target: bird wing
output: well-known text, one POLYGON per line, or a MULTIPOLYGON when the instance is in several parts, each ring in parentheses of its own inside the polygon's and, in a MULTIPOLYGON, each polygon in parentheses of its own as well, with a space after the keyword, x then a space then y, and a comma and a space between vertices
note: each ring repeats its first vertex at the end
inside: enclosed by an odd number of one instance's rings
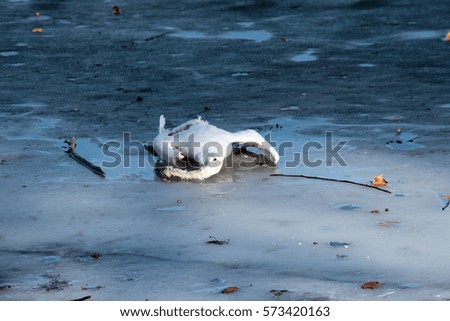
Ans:
POLYGON ((257 132, 254 130, 244 130, 246 131, 241 131, 234 134, 235 139, 232 143, 238 144, 244 147, 253 147, 258 149, 263 152, 264 156, 268 162, 266 164, 273 166, 277 164, 279 160, 279 155, 275 148, 271 146, 269 142, 257 132))

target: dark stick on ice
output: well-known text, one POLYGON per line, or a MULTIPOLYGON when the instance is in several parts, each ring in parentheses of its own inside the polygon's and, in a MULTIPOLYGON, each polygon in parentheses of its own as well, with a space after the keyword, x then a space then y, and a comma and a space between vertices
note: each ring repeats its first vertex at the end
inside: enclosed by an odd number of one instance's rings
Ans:
POLYGON ((73 301, 83 301, 88 300, 92 297, 90 296, 86 296, 76 299, 70 300, 73 301))
POLYGON ((372 185, 355 182, 354 181, 337 179, 321 177, 303 175, 299 175, 281 174, 271 174, 271 176, 290 177, 302 178, 329 181, 345 183, 357 185, 374 189, 387 193, 391 194, 391 191, 377 187, 372 185))
POLYGON ((212 240, 205 242, 208 244, 214 244, 221 245, 228 244, 230 243, 230 239, 226 240, 219 240, 213 236, 209 236, 210 240, 211 238, 212 240))
POLYGON ((166 33, 157 34, 152 36, 145 39, 143 40, 146 41, 150 41, 158 39, 166 35, 169 32, 164 32, 166 33))
POLYGON ((445 206, 443 208, 442 206, 442 211, 444 211, 448 206, 449 208, 450 203, 450 199, 449 198, 445 206))
POLYGON ((96 174, 103 177, 106 175, 102 168, 93 164, 82 157, 78 154, 76 152, 76 143, 77 139, 74 137, 69 141, 65 140, 65 144, 66 142, 68 144, 68 148, 67 152, 71 158, 72 158, 82 165, 86 167, 96 174))

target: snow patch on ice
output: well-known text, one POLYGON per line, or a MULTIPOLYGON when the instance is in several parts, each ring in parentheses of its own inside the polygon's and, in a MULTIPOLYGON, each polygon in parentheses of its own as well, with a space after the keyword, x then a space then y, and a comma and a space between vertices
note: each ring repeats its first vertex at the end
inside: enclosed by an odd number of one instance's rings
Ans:
POLYGON ((292 110, 299 110, 300 108, 299 106, 295 105, 290 105, 292 106, 284 107, 283 107, 279 109, 283 111, 292 110))
POLYGON ((436 38, 440 38, 443 33, 442 31, 432 30, 418 30, 416 31, 408 31, 402 32, 396 35, 396 37, 398 37, 404 40, 424 40, 436 38))
POLYGON ((17 56, 18 54, 18 52, 16 51, 0 51, 0 57, 8 57, 17 56))
POLYGON ((243 27, 248 28, 254 25, 255 23, 250 21, 248 22, 242 22, 236 23, 240 26, 243 27))
POLYGON ((236 72, 231 75, 233 77, 244 77, 249 75, 249 73, 247 72, 236 72))
POLYGON ((183 206, 171 206, 167 207, 163 207, 157 208, 154 210, 158 211, 167 212, 173 212, 184 211, 187 209, 183 206))
POLYGON ((370 63, 362 63, 358 65, 359 67, 366 68, 372 68, 376 66, 376 64, 370 63))
POLYGON ((272 33, 265 30, 247 30, 245 31, 232 31, 226 32, 220 35, 219 38, 228 39, 244 40, 248 40, 258 42, 269 40, 273 35, 272 33))
POLYGON ((315 61, 318 59, 317 56, 316 54, 315 56, 316 50, 310 49, 309 49, 299 54, 292 57, 291 60, 295 62, 310 62, 315 61))
POLYGON ((171 33, 172 36, 180 38, 189 39, 218 39, 237 40, 246 40, 258 42, 269 40, 273 35, 271 32, 264 30, 247 30, 229 31, 219 34, 208 34, 204 32, 196 31, 190 31, 181 30, 171 33))

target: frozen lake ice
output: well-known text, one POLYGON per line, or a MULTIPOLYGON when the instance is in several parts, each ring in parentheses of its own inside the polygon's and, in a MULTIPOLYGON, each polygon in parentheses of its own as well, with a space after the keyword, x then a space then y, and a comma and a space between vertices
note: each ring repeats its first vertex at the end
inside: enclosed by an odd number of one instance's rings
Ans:
MULTIPOLYGON (((199 300, 270 300, 273 296, 269 291, 273 289, 288 289, 281 299, 294 300, 368 300, 443 299, 450 295, 444 284, 450 262, 446 255, 448 213, 442 210, 447 185, 448 169, 437 160, 417 160, 393 153, 382 145, 376 154, 360 145, 343 146, 342 155, 349 166, 307 168, 303 165, 287 168, 304 142, 313 141, 325 144, 323 137, 302 135, 297 131, 327 125, 327 119, 296 120, 289 118, 272 119, 267 125, 282 127, 271 131, 273 143, 277 145, 290 140, 297 144, 283 152, 278 170, 262 167, 254 169, 228 168, 216 177, 201 183, 189 182, 166 182, 156 179, 151 168, 139 168, 138 162, 131 161, 129 169, 106 169, 106 178, 97 177, 65 155, 61 146, 49 143, 48 148, 58 155, 52 165, 53 178, 39 173, 13 178, 14 168, 20 165, 21 173, 30 173, 39 159, 50 159, 48 152, 37 152, 34 161, 7 160, 2 166, 2 179, 9 183, 3 189, 3 207, 1 219, 2 265, 1 285, 10 285, 11 289, 0 291, 1 299, 67 300, 89 294, 96 300, 192 299, 199 300), (307 174, 351 180, 370 184, 373 175, 384 173, 391 194, 340 183, 269 176, 273 173, 307 174), (361 290, 360 285, 371 280, 378 280, 383 286, 373 291, 361 290), (220 289, 235 285, 243 289, 231 296, 223 296, 220 289), (206 244, 210 236, 230 242, 222 245, 206 244), (433 273, 427 273, 429 262, 433 262, 433 273)), ((78 152, 97 164, 107 159, 101 152, 101 140, 79 139, 78 152)), ((323 159, 322 151, 316 150, 307 157, 323 159)))

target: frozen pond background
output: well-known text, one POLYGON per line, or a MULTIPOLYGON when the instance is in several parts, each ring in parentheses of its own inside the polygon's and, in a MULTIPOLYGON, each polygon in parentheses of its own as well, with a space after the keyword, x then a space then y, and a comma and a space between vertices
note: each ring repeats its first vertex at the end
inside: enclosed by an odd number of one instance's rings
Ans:
MULTIPOLYGON (((123 2, 120 16, 112 13, 113 1, 6 1, 1 5, 0 82, 0 161, 0 300, 68 300, 90 295, 92 300, 446 300, 450 298, 450 260, 448 256, 450 209, 442 210, 450 194, 449 173, 449 43, 443 40, 449 30, 447 1, 424 3, 420 1, 257 1, 123 2), (152 167, 138 168, 139 157, 148 157, 142 149, 131 148, 130 167, 105 168, 107 176, 101 179, 73 161, 63 151, 63 139, 79 136, 79 153, 97 163, 109 159, 100 152, 103 143, 122 140, 123 132, 130 133, 132 141, 147 144, 156 135, 159 114, 165 114, 169 128, 198 115, 229 131, 253 128, 263 134, 270 133, 274 143, 293 142, 294 147, 285 150, 277 170, 263 167, 251 170, 234 167, 203 183, 167 183, 154 177, 152 167), (333 131, 333 147, 341 140, 349 141, 339 153, 348 165, 309 167, 292 157, 309 141, 324 145, 326 131, 333 131), (384 173, 391 195, 359 186, 294 178, 270 177, 272 173, 302 174, 352 180, 369 184, 375 175, 384 173), (382 285, 373 291, 360 288, 367 281, 379 281, 382 285), (210 236, 231 241, 225 245, 206 244, 210 236), (226 286, 237 286, 242 289, 230 295, 220 293, 226 286), (268 291, 275 289, 288 289, 278 298, 268 291)), ((324 160, 324 150, 310 149, 310 160, 324 160)))

